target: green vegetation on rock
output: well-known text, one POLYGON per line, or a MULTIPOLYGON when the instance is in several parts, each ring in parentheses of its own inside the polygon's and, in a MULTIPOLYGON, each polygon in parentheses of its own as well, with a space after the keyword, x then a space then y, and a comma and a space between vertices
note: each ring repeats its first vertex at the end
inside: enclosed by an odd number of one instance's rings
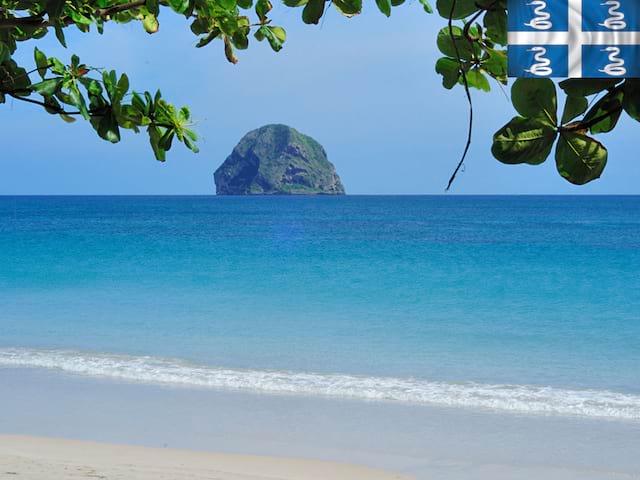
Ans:
POLYGON ((295 194, 345 194, 344 188, 334 166, 327 158, 325 150, 317 141, 285 125, 267 125, 246 134, 225 161, 214 173, 217 194, 222 195, 280 194, 284 195, 295 194))

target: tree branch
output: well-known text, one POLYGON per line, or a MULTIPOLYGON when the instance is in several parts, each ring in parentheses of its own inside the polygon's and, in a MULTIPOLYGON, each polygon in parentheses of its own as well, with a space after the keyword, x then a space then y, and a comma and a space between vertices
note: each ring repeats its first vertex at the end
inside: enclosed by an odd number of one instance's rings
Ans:
MULTIPOLYGON (((72 116, 83 114, 79 111, 67 111, 62 108, 47 104, 41 101, 36 100, 18 95, 19 92, 30 92, 30 90, 16 90, 8 92, 2 92, 17 100, 37 105, 47 109, 54 110, 55 114, 72 116)), ((88 112, 90 116, 95 117, 105 116, 106 107, 101 107, 103 108, 90 110, 88 112)), ((157 127, 171 129, 175 128, 175 126, 171 124, 155 122, 152 117, 152 120, 151 124, 157 127)))
MULTIPOLYGON (((69 17, 61 17, 57 22, 50 19, 46 19, 42 16, 31 16, 29 17, 13 17, 0 19, 0 29, 23 28, 21 27, 43 28, 61 25, 68 26, 75 22, 69 17)), ((98 9, 94 11, 94 16, 103 20, 112 15, 121 12, 141 7, 146 4, 146 0, 135 0, 128 3, 113 5, 109 7, 98 9)))
MULTIPOLYGON (((610 117, 619 113, 623 110, 623 106, 619 105, 610 110, 605 112, 599 116, 595 117, 587 122, 581 121, 574 122, 564 127, 561 126, 557 129, 561 132, 570 132, 589 129, 600 122, 610 117)), ((624 86, 624 83, 620 85, 608 90, 608 94, 615 93, 619 92, 624 86)))
POLYGON ((610 117, 615 114, 619 113, 623 108, 622 106, 618 106, 613 109, 602 114, 594 118, 587 122, 580 121, 558 129, 561 132, 570 132, 584 130, 588 129, 592 127, 602 121, 610 117))
POLYGON ((48 21, 41 16, 31 16, 29 17, 12 17, 0 19, 0 29, 7 29, 27 27, 31 27, 40 28, 48 25, 48 21))
POLYGON ((145 6, 147 0, 135 0, 129 3, 121 4, 117 4, 110 7, 104 8, 97 10, 97 16, 104 19, 106 17, 113 14, 144 6, 145 6))
MULTIPOLYGON (((79 115, 82 113, 78 111, 65 111, 63 108, 57 107, 54 105, 49 105, 43 102, 29 98, 21 96, 16 93, 20 91, 15 91, 11 92, 3 92, 9 95, 14 99, 44 107, 46 109, 55 110, 56 114, 65 115, 79 115)), ((102 113, 98 110, 90 110, 89 114, 93 116, 101 116, 105 113, 102 113)))

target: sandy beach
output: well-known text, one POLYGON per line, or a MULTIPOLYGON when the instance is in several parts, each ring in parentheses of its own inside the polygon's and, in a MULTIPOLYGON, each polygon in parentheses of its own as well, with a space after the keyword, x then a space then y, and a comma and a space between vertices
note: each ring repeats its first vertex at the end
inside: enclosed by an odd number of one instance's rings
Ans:
POLYGON ((364 479, 411 478, 426 480, 637 480, 640 467, 637 452, 640 425, 634 422, 612 422, 554 417, 504 415, 497 413, 303 397, 249 394, 131 384, 25 369, 0 369, 0 479, 96 479, 120 480, 173 479, 364 479))
POLYGON ((338 480, 379 480, 406 479, 410 477, 365 467, 331 462, 275 457, 202 452, 164 448, 152 448, 30 436, 0 435, 0 477, 9 479, 34 480, 49 478, 60 480, 85 479, 119 480, 166 480, 175 479, 258 480, 262 479, 301 480, 331 479, 338 480))

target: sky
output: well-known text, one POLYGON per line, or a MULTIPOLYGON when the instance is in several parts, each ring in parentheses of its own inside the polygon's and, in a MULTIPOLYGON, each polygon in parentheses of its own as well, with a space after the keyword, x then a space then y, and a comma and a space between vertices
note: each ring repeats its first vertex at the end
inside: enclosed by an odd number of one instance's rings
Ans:
MULTIPOLYGON (((150 36, 139 23, 125 25, 107 24, 104 35, 68 31, 68 49, 61 48, 52 34, 37 42, 20 43, 18 59, 23 66, 33 66, 32 54, 35 44, 48 55, 67 60, 76 52, 86 64, 128 73, 133 90, 161 89, 166 100, 190 107, 201 139, 199 155, 175 143, 165 163, 155 161, 146 136, 124 132, 121 143, 114 145, 99 139, 86 121, 68 124, 32 105, 11 100, 0 106, 0 120, 4 142, 0 156, 0 194, 215 194, 213 173, 245 133, 268 123, 285 123, 316 139, 324 146, 350 194, 442 194, 463 149, 466 137, 467 107, 463 89, 445 90, 433 66, 440 55, 435 44, 437 32, 446 22, 436 15, 427 15, 416 0, 394 9, 391 18, 383 17, 369 1, 362 16, 347 19, 331 8, 319 26, 303 25, 299 10, 276 5, 271 17, 289 33, 284 49, 279 53, 254 40, 247 51, 239 52, 239 63, 233 66, 224 59, 222 42, 216 41, 199 50, 186 20, 166 10, 160 15, 160 32, 150 36)), ((552 156, 543 166, 509 166, 498 163, 490 154, 491 135, 516 114, 508 100, 508 88, 500 88, 494 81, 491 94, 473 91, 476 120, 470 154, 450 193, 455 194, 640 194, 640 164, 634 135, 638 135, 638 124, 625 115, 613 133, 598 136, 609 149, 609 163, 601 179, 579 188, 568 183, 557 174, 552 156)))

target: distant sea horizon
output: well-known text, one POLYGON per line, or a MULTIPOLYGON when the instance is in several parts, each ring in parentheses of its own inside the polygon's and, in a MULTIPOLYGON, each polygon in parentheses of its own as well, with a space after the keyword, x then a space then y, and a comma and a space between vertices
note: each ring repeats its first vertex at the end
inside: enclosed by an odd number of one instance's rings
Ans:
POLYGON ((639 195, 455 195, 222 196, 202 195, 0 195, 0 368, 23 368, 138 383, 293 396, 330 397, 493 411, 508 414, 572 416, 640 422, 640 201, 639 195))
POLYGON ((634 194, 625 193, 621 194, 599 193, 552 193, 548 194, 528 193, 457 193, 453 192, 443 193, 348 193, 339 195, 317 194, 258 194, 236 195, 219 195, 214 192, 208 193, 102 193, 98 194, 76 193, 46 193, 0 194, 0 198, 41 197, 208 197, 229 197, 233 198, 250 197, 344 197, 457 197, 640 197, 640 194, 634 194))

